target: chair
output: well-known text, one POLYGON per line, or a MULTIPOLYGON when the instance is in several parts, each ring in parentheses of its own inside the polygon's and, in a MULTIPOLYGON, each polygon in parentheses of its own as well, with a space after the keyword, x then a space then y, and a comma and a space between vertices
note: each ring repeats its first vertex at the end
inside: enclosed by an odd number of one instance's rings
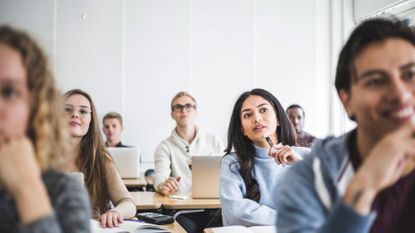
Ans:
POLYGON ((146 170, 144 174, 147 185, 146 186, 146 191, 154 191, 153 183, 154 181, 154 173, 155 173, 154 169, 150 169, 146 170))

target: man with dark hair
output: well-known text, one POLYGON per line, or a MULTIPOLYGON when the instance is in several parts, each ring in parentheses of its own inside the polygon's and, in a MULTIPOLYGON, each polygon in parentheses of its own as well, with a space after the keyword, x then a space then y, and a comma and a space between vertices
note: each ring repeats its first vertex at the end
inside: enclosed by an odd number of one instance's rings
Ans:
POLYGON ((414 30, 402 22, 395 19, 386 19, 378 18, 364 22, 354 30, 341 52, 338 62, 335 84, 340 99, 349 117, 356 122, 357 126, 354 130, 338 138, 328 138, 315 144, 311 153, 301 162, 295 164, 287 173, 281 185, 280 193, 277 198, 278 214, 277 225, 279 233, 304 232, 335 232, 339 233, 382 232, 414 232, 415 222, 413 218, 415 214, 415 117, 415 34, 414 30))
POLYGON ((297 144, 298 146, 307 147, 311 147, 316 137, 308 133, 303 130, 304 127, 305 115, 304 109, 299 105, 295 104, 289 106, 286 110, 286 112, 296 132, 297 136, 297 144))

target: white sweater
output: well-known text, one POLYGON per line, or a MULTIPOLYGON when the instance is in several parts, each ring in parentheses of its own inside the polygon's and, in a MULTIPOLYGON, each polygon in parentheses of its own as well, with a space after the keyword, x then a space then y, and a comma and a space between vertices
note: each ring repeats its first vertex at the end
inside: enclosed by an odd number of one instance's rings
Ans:
POLYGON ((171 136, 163 140, 156 149, 154 157, 155 167, 154 188, 157 190, 158 185, 163 182, 169 177, 181 176, 178 192, 184 193, 191 192, 192 182, 191 171, 189 167, 191 163, 191 157, 201 155, 220 155, 224 154, 223 150, 224 148, 223 144, 219 138, 215 136, 206 134, 197 129, 195 138, 190 144, 180 137, 174 128, 171 134, 171 136))

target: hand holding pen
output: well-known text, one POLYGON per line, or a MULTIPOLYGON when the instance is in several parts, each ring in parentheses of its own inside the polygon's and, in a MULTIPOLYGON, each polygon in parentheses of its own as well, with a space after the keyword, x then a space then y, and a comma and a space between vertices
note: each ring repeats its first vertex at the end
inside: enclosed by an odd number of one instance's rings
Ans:
POLYGON ((295 162, 303 159, 299 154, 294 151, 291 147, 286 145, 284 146, 280 144, 275 145, 269 137, 265 137, 266 140, 270 146, 269 155, 270 156, 274 158, 275 162, 279 165, 290 165, 295 162))

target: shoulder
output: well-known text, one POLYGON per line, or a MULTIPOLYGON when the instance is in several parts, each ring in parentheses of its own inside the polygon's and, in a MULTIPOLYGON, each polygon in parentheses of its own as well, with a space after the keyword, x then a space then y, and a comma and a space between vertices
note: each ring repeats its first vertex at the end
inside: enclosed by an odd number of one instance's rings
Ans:
POLYGON ((221 162, 221 169, 225 169, 226 170, 231 169, 231 167, 235 169, 239 170, 239 159, 236 153, 232 152, 231 153, 224 156, 221 162))
POLYGON ((239 160, 239 159, 236 153, 234 152, 232 152, 228 154, 223 157, 222 162, 223 163, 229 163, 238 162, 239 160))
MULTIPOLYGON (((89 232, 89 219, 91 215, 91 211, 89 199, 86 189, 82 186, 80 182, 64 173, 52 170, 48 170, 42 173, 42 178, 48 191, 49 197, 55 213, 56 219, 58 221, 63 232, 73 232, 75 228, 79 232, 89 232)), ((40 231, 43 232, 44 229, 40 231)))
MULTIPOLYGON (((346 144, 346 140, 349 134, 347 134, 337 138, 331 136, 324 139, 318 141, 309 151, 308 155, 304 157, 304 160, 294 164, 287 174, 292 174, 290 175, 299 174, 305 176, 310 175, 311 169, 313 165, 313 161, 318 158, 320 162, 321 166, 330 171, 334 171, 339 168, 343 159, 347 152, 346 144)), ((297 149, 302 147, 296 147, 297 149)))
POLYGON ((157 149, 157 150, 167 148, 174 143, 174 139, 175 140, 173 136, 169 136, 165 138, 158 144, 157 149))
POLYGON ((118 173, 118 171, 116 165, 114 161, 110 156, 109 154, 106 154, 107 159, 104 160, 105 167, 106 173, 107 171, 107 176, 112 176, 115 172, 118 173))
POLYGON ((55 193, 68 189, 82 189, 80 182, 69 176, 61 172, 54 170, 48 170, 42 173, 42 178, 49 192, 55 193))
POLYGON ((42 178, 46 187, 50 197, 53 205, 60 201, 63 198, 67 198, 80 200, 84 202, 88 202, 88 198, 85 190, 81 183, 74 178, 61 172, 53 170, 48 170, 42 173, 42 178))
POLYGON ((171 137, 169 137, 165 139, 158 144, 155 151, 155 155, 156 157, 161 156, 165 156, 171 153, 172 149, 173 151, 174 142, 173 142, 171 137))

